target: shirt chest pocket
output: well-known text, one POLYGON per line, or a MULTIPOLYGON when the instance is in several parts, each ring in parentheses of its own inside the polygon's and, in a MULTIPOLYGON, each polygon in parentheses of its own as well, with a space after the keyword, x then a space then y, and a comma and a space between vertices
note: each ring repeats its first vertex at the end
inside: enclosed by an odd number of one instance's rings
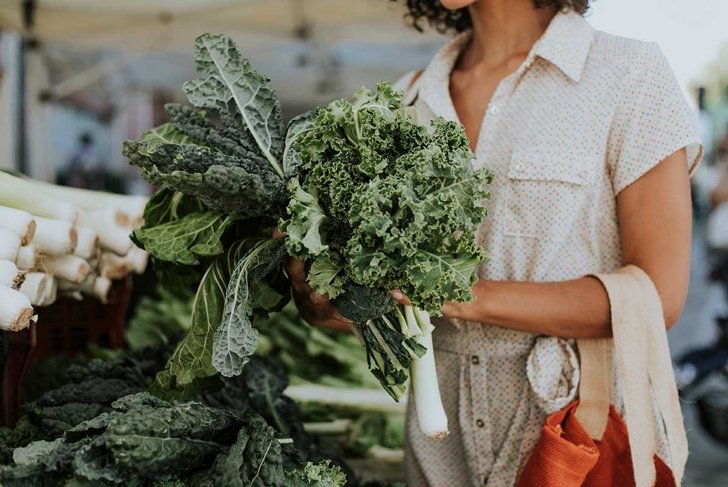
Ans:
POLYGON ((566 148, 550 145, 546 147, 527 147, 517 148, 513 153, 507 173, 505 211, 505 232, 507 236, 546 239, 563 238, 589 222, 588 204, 594 201, 600 165, 598 156, 579 149, 570 150, 566 148))

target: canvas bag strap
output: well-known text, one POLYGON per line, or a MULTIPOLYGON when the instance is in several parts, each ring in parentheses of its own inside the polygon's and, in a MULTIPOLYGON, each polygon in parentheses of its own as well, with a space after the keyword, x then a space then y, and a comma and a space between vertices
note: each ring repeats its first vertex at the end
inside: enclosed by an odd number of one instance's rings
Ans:
POLYGON ((610 300, 613 340, 580 340, 579 345, 582 367, 582 377, 580 385, 580 408, 584 405, 584 412, 577 411, 577 417, 593 438, 600 439, 606 419, 603 424, 595 418, 604 411, 604 397, 611 398, 611 385, 605 386, 603 374, 611 378, 613 373, 606 371, 600 361, 612 353, 610 345, 613 341, 616 369, 623 398, 635 479, 637 487, 652 487, 655 481, 654 459, 657 434, 652 403, 652 390, 657 398, 658 412, 666 430, 670 452, 670 464, 678 486, 681 482, 687 457, 687 443, 671 364, 661 303, 653 282, 642 270, 634 266, 628 266, 613 273, 594 276, 603 283, 610 300))

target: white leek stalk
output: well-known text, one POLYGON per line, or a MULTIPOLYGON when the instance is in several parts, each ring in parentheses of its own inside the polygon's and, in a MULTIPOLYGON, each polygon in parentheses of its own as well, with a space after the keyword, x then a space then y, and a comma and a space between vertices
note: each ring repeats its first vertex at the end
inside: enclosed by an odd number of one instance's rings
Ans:
POLYGON ((34 218, 30 213, 17 209, 0 206, 0 228, 4 228, 18 235, 21 241, 21 245, 27 245, 32 240, 35 233, 36 225, 34 218))
POLYGON ((36 233, 32 243, 38 249, 40 253, 51 256, 61 256, 73 254, 77 244, 78 238, 76 227, 66 221, 58 220, 54 220, 38 217, 36 220, 36 233))
POLYGON ((6 175, 9 182, 13 180, 18 187, 48 195, 71 204, 81 210, 92 211, 102 208, 110 208, 114 210, 129 224, 142 218, 144 209, 148 198, 144 196, 134 195, 124 195, 86 189, 66 187, 25 178, 6 175))
POLYGON ((13 232, 4 228, 0 228, 0 260, 6 260, 14 262, 16 260, 18 252, 21 246, 21 242, 20 237, 13 232))
POLYGON ((39 188, 37 183, 5 173, 0 172, 0 205, 25 211, 40 217, 62 220, 74 223, 78 216, 78 211, 74 205, 56 196, 52 196, 39 188))
POLYGON ((82 292, 92 295, 98 298, 102 303, 106 303, 112 284, 111 280, 102 276, 96 276, 91 283, 87 285, 88 280, 84 281, 81 288, 82 292))
POLYGON ((34 311, 28 298, 22 293, 7 286, 0 285, 0 330, 9 331, 19 331, 28 327, 34 320, 34 311))
POLYGON ((37 249, 34 245, 24 245, 19 248, 15 262, 18 268, 22 270, 30 270, 34 269, 38 265, 40 257, 39 253, 37 249))
POLYGON ((110 289, 111 289, 112 281, 105 277, 91 273, 79 284, 64 280, 58 279, 58 289, 65 294, 76 298, 81 293, 98 298, 101 302, 106 303, 110 289))
POLYGON ((125 278, 131 272, 132 264, 127 260, 126 256, 119 256, 112 252, 102 252, 98 265, 100 275, 112 280, 125 278))
POLYGON ((145 271, 148 264, 149 259, 149 255, 147 252, 136 246, 133 246, 132 248, 126 256, 126 260, 129 262, 131 270, 137 274, 143 274, 145 271))
POLYGON ((89 273, 91 269, 88 263, 83 259, 74 255, 62 255, 64 256, 48 257, 44 259, 44 264, 45 269, 48 273, 71 282, 80 284, 86 277, 89 273))
POLYGON ((126 255, 133 245, 129 236, 130 232, 129 228, 116 223, 116 210, 107 208, 91 212, 85 212, 81 214, 79 224, 90 228, 97 233, 101 247, 112 251, 119 255, 126 255))
POLYGON ((25 295, 33 306, 44 306, 52 303, 55 299, 55 280, 52 276, 42 272, 28 272, 23 284, 20 288, 20 292, 25 295))
POLYGON ((48 275, 49 283, 41 301, 41 306, 47 306, 53 304, 57 300, 58 290, 58 285, 57 287, 58 280, 53 276, 48 275))
POLYGON ((442 402, 439 387, 433 347, 432 334, 434 327, 431 323, 429 315, 425 311, 409 306, 404 306, 404 315, 410 326, 417 325, 419 332, 414 337, 419 344, 426 348, 425 354, 413 361, 410 369, 411 389, 411 396, 414 401, 419 427, 423 434, 430 439, 441 439, 449 434, 447 417, 442 402), (409 321, 414 318, 414 322, 409 321))
POLYGON ((0 285, 7 286, 17 290, 23 282, 26 272, 18 269, 16 265, 12 262, 7 260, 0 260, 0 285))
POLYGON ((95 231, 87 227, 79 226, 81 227, 76 227, 77 231, 78 239, 74 254, 75 255, 87 260, 93 256, 98 244, 98 237, 95 231))

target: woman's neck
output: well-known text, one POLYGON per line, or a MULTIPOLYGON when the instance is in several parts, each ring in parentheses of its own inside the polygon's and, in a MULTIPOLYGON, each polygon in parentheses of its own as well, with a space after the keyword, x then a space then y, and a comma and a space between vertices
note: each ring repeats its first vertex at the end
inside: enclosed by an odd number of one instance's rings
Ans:
POLYGON ((480 64, 495 66, 506 64, 515 56, 526 56, 534 44, 542 35, 557 12, 556 8, 535 8, 532 0, 480 0, 469 6, 473 29, 473 35, 469 45, 462 55, 458 63, 461 69, 467 69, 475 65, 480 64))

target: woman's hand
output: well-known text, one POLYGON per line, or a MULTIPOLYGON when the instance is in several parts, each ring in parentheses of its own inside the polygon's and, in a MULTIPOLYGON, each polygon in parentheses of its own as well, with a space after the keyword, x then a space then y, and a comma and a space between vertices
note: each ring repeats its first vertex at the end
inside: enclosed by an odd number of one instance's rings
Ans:
MULTIPOLYGON (((304 261, 294 258, 288 258, 285 265, 286 271, 291 282, 294 300, 301 315, 305 321, 314 326, 324 327, 344 331, 351 331, 350 326, 353 322, 343 316, 327 296, 316 293, 307 282, 307 278, 304 261)), ((271 236, 275 239, 285 237, 280 229, 276 228, 271 236)))
POLYGON ((350 331, 350 326, 352 322, 343 316, 335 305, 330 300, 327 296, 316 293, 307 282, 307 278, 304 261, 290 257, 286 263, 286 270, 291 281, 294 299, 299 310, 303 318, 311 325, 345 331, 350 331))
MULTIPOLYGON (((445 302, 443 305, 441 312, 442 316, 448 318, 453 318, 462 319, 466 311, 471 313, 478 312, 475 310, 471 311, 469 307, 472 303, 445 302)), ((390 292, 390 294, 393 300, 398 303, 404 305, 412 305, 409 299, 399 290, 394 290, 390 292)))

